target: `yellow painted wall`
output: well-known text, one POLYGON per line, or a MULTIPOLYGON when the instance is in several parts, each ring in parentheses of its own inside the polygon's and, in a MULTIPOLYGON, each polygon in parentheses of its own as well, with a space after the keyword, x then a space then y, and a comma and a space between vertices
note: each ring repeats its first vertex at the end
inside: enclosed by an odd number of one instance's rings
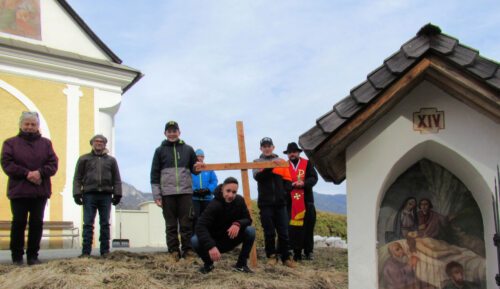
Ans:
MULTIPOLYGON (((50 220, 63 220, 62 193, 66 181, 66 155, 67 101, 63 91, 67 86, 63 83, 4 73, 0 72, 0 79, 15 87, 33 102, 44 116, 49 128, 54 149, 59 159, 59 166, 58 171, 52 179, 52 190, 50 220)), ((19 116, 22 111, 27 109, 18 99, 3 89, 0 89, 0 139, 2 143, 7 138, 16 135, 19 129, 19 116)), ((88 141, 94 132, 94 101, 93 88, 81 87, 83 95, 80 99, 80 153, 87 152, 89 148, 88 141)), ((6 196, 7 178, 2 170, 0 176, 0 220, 11 220, 10 204, 6 196)), ((81 208, 75 207, 65 209, 76 210, 81 208)))

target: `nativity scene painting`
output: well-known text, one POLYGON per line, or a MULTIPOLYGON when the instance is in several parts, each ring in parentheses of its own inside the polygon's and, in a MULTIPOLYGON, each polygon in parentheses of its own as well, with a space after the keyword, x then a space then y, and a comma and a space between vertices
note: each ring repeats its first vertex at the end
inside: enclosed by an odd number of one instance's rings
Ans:
POLYGON ((422 159, 407 170, 390 186, 382 199, 378 221, 378 263, 379 289, 421 289, 486 288, 485 251, 483 222, 480 210, 471 193, 459 179, 440 165, 426 159, 422 159))

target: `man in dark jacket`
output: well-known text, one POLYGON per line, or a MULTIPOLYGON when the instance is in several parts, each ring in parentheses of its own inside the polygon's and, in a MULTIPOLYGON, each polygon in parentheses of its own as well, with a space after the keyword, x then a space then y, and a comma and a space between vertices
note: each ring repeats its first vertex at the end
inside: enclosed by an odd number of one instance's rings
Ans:
MULTIPOLYGON (((258 186, 258 205, 260 212, 261 223, 264 231, 265 249, 269 265, 277 265, 278 252, 284 265, 293 268, 297 266, 290 258, 288 228, 287 199, 292 188, 290 174, 288 168, 278 168, 256 169, 253 170, 253 174, 258 186), (276 248, 276 232, 278 236, 278 248, 276 248)), ((286 162, 273 153, 274 147, 271 137, 264 137, 260 143, 260 149, 262 153, 259 159, 254 160, 257 162, 272 161, 277 163, 286 162)))
POLYGON ((91 252, 93 236, 94 222, 97 210, 99 213, 100 235, 100 253, 103 257, 109 254, 110 246, 110 218, 111 204, 116 205, 120 202, 122 195, 122 185, 118 165, 115 158, 107 154, 106 144, 107 140, 105 136, 97 134, 90 141, 92 148, 91 152, 80 157, 76 165, 73 183, 73 195, 76 204, 83 205, 83 217, 84 221, 82 237, 82 257, 90 256, 91 252))
POLYGON ((192 187, 192 174, 199 174, 201 168, 204 164, 198 161, 192 147, 186 144, 183 140, 179 139, 180 133, 178 122, 170 121, 165 126, 164 134, 167 137, 155 151, 152 163, 150 179, 152 188, 153 197, 157 205, 162 208, 163 215, 166 225, 166 241, 170 259, 174 262, 178 261, 182 255, 183 258, 193 258, 196 256, 192 250, 190 239, 192 235, 193 208, 192 201, 193 190, 192 187), (179 245, 178 228, 180 229, 181 241, 182 248, 179 245))
POLYGON ((288 144, 287 148, 283 153, 288 155, 289 163, 289 169, 291 176, 293 189, 288 198, 290 219, 289 234, 292 248, 294 252, 294 261, 302 260, 302 250, 304 250, 305 260, 312 260, 313 246, 314 242, 313 240, 314 228, 316 220, 316 214, 312 187, 318 182, 318 176, 311 162, 306 159, 300 157, 301 150, 295 142, 288 144))
POLYGON ((40 125, 40 120, 37 112, 22 112, 20 120, 20 130, 17 136, 8 139, 3 143, 1 157, 1 166, 8 178, 7 195, 10 201, 12 214, 12 223, 10 239, 10 247, 12 255, 12 260, 15 265, 22 265, 23 261, 26 225, 29 219, 28 239, 26 252, 28 265, 34 265, 39 264, 38 253, 43 232, 43 217, 46 204, 51 195, 51 178, 56 172, 58 168, 58 159, 55 153, 50 140, 41 136, 39 129, 40 125))
POLYGON ((251 226, 252 221, 245 203, 244 198, 237 194, 238 182, 235 178, 229 177, 220 185, 215 190, 215 198, 206 208, 199 219, 195 230, 196 234, 192 237, 191 242, 193 247, 204 262, 204 266, 200 268, 200 272, 204 274, 208 273, 214 269, 213 263, 221 259, 221 254, 231 250, 242 243, 242 248, 239 255, 238 260, 234 268, 237 271, 247 273, 254 273, 247 267, 247 261, 255 239, 255 228, 251 226))

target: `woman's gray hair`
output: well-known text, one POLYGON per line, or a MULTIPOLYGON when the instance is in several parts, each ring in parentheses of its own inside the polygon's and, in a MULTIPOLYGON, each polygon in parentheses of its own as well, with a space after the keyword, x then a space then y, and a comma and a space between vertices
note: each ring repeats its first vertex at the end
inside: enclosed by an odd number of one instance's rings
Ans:
POLYGON ((36 119, 38 125, 40 124, 39 117, 38 113, 34 111, 23 111, 21 114, 19 121, 19 126, 21 127, 23 121, 27 119, 36 119))

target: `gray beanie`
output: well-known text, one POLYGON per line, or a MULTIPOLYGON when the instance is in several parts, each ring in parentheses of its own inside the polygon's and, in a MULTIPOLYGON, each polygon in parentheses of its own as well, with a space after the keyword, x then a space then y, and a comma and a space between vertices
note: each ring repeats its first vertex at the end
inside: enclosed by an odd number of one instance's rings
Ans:
POLYGON ((107 139, 104 135, 100 134, 98 134, 94 136, 90 139, 90 145, 92 145, 95 139, 102 139, 106 145, 107 143, 107 139))

